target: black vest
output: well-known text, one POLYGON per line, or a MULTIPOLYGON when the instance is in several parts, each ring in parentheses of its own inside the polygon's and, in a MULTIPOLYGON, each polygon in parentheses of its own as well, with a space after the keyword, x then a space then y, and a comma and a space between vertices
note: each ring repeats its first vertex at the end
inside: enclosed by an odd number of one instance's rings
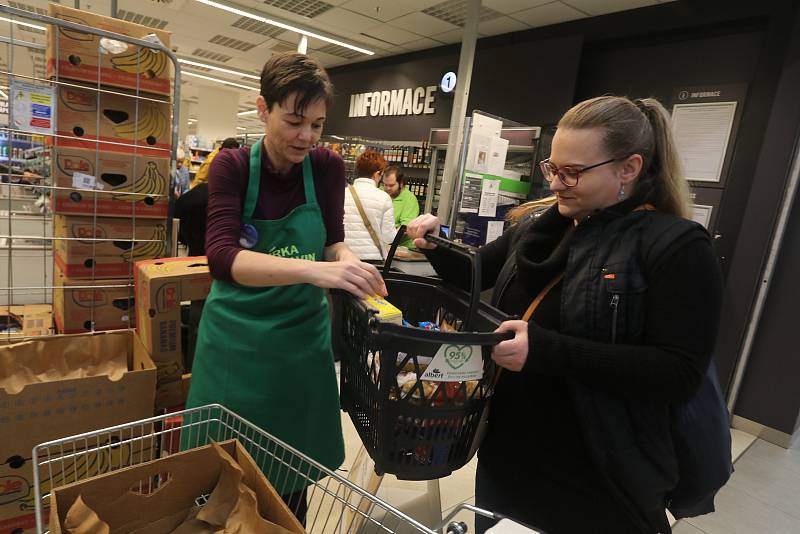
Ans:
MULTIPOLYGON (((571 234, 561 297, 561 333, 605 343, 637 344, 642 341, 647 311, 646 302, 649 272, 683 243, 690 234, 709 239, 707 232, 697 223, 676 217, 651 211, 629 211, 637 204, 626 202, 597 213, 579 224, 571 234)), ((589 450, 611 493, 643 531, 649 533, 671 531, 665 515, 667 493, 677 485, 678 469, 670 431, 670 407, 668 403, 649 402, 618 397, 576 379, 567 379, 589 450)), ((501 291, 515 271, 513 252, 498 278, 496 287, 501 291)), ((518 233, 523 235, 528 224, 537 225, 536 219, 521 224, 518 233)), ((550 212, 542 215, 541 219, 550 219, 557 214, 550 212)))

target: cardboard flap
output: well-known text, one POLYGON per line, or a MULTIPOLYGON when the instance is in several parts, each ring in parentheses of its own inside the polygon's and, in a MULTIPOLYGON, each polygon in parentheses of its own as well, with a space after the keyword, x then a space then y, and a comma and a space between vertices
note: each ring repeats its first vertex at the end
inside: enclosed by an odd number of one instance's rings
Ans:
POLYGON ((118 381, 129 369, 128 356, 131 352, 133 338, 129 335, 107 335, 100 334, 92 336, 74 336, 52 337, 4 346, 0 346, 0 387, 10 394, 18 394, 28 385, 32 384, 97 376, 106 376, 113 381, 118 381))

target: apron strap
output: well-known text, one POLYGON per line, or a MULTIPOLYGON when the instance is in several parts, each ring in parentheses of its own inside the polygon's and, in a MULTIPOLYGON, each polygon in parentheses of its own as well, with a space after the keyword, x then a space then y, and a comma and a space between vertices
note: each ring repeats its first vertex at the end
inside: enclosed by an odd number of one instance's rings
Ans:
POLYGON ((261 154, 264 137, 262 136, 251 148, 250 152, 249 169, 249 179, 242 216, 243 220, 251 220, 254 214, 259 194, 261 175, 261 154))
POLYGON ((310 154, 305 156, 302 164, 303 166, 303 171, 304 187, 306 202, 307 204, 316 205, 317 203, 310 155, 310 154))

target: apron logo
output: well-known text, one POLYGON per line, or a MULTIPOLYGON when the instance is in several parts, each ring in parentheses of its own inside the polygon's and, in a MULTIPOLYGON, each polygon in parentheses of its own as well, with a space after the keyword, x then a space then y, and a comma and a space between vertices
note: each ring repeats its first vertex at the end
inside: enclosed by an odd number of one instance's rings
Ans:
POLYGON ((458 369, 464 365, 470 360, 473 351, 471 346, 461 346, 449 345, 445 350, 445 361, 452 369, 458 369))
POLYGON ((300 254, 300 251, 296 245, 287 245, 289 246, 279 247, 274 246, 269 249, 268 254, 275 256, 287 258, 302 259, 316 261, 316 253, 300 254))

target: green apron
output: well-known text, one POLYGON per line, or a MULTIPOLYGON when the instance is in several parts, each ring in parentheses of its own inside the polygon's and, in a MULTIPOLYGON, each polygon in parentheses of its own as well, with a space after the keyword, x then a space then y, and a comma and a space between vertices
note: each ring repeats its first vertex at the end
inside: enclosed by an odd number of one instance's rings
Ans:
MULTIPOLYGON (((325 295, 322 289, 309 284, 269 287, 251 287, 214 279, 200 323, 187 408, 214 403, 220 404, 330 469, 337 469, 345 461, 338 393, 331 343, 331 328, 325 295)), ((310 159, 307 155, 303 162, 303 176, 306 204, 297 207, 284 217, 276 220, 258 220, 253 218, 260 188, 262 140, 251 147, 248 185, 241 224, 251 224, 257 230, 257 241, 252 250, 266 254, 323 261, 326 232, 316 197, 310 159)), ((254 446, 251 454, 279 492, 285 495, 303 489, 308 483, 301 478, 280 473, 271 459, 282 454, 271 450, 266 453, 254 446)), ((308 471, 304 466, 300 473, 304 477, 308 471)), ((320 474, 308 478, 322 478, 320 474)))

